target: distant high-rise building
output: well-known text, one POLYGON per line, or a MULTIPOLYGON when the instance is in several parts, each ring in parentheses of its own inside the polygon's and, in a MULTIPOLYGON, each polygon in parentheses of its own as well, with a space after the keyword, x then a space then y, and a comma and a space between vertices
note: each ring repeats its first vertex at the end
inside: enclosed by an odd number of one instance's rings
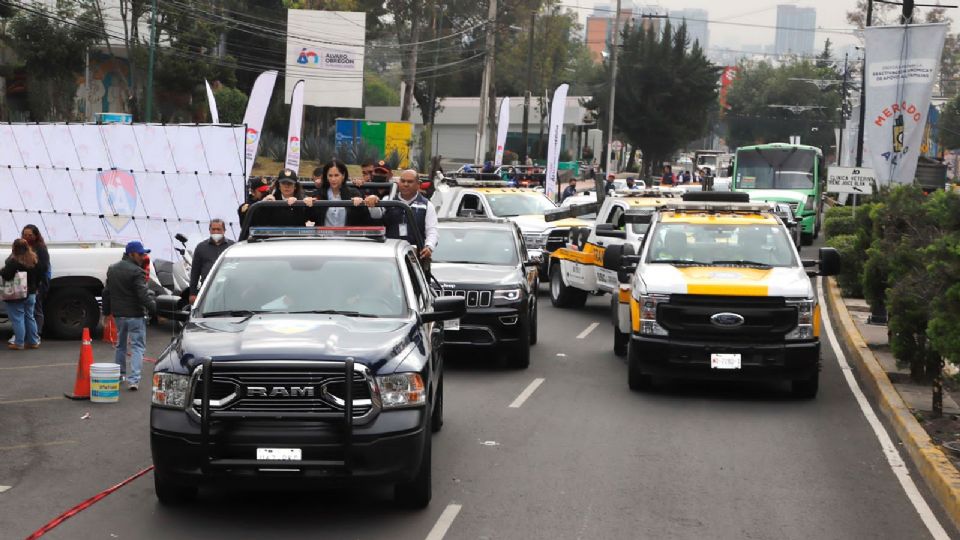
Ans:
MULTIPOLYGON (((613 24, 611 24, 616 10, 616 2, 611 0, 608 6, 596 6, 593 13, 587 16, 584 34, 586 43, 594 61, 598 63, 602 62, 608 52, 608 46, 612 39, 613 24)), ((626 24, 641 24, 645 29, 657 32, 661 30, 660 18, 643 18, 643 15, 659 14, 661 9, 657 6, 641 6, 634 0, 622 0, 620 14, 617 18, 619 23, 618 28, 622 29, 626 24)))
POLYGON ((816 54, 814 48, 816 25, 816 9, 811 7, 803 7, 787 4, 777 5, 777 24, 775 44, 775 52, 779 55, 795 54, 803 56, 816 54))
POLYGON ((709 35, 709 31, 707 22, 708 18, 707 10, 687 8, 689 9, 673 10, 669 11, 669 19, 674 29, 678 28, 682 24, 686 22, 688 34, 691 46, 695 41, 699 43, 700 47, 704 50, 708 48, 709 35))

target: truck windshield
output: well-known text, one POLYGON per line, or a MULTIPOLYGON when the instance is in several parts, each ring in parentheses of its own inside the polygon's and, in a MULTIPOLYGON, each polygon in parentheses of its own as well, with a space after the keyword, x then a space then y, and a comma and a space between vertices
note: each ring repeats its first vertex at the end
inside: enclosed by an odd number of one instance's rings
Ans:
POLYGON ((361 317, 402 317, 407 309, 400 272, 392 258, 365 258, 306 256, 295 256, 282 259, 227 258, 207 280, 199 308, 202 317, 250 315, 260 313, 338 313, 361 317))
POLYGON ((451 228, 440 227, 439 232, 439 241, 436 249, 432 255, 432 262, 437 263, 463 263, 512 266, 518 264, 518 252, 513 234, 506 230, 451 228))
POLYGON ((737 187, 741 189, 799 189, 808 190, 814 188, 815 152, 796 148, 786 149, 758 149, 738 151, 736 166, 736 177, 737 187))
POLYGON ((498 217, 511 217, 527 215, 543 215, 546 210, 556 208, 556 205, 543 195, 535 193, 528 193, 516 192, 518 193, 492 194, 487 194, 487 200, 494 215, 498 217))
POLYGON ((797 265, 795 250, 788 235, 781 227, 772 225, 744 224, 706 224, 677 222, 673 223, 661 223, 654 231, 645 262, 697 266, 743 266, 766 267, 791 267, 797 265))

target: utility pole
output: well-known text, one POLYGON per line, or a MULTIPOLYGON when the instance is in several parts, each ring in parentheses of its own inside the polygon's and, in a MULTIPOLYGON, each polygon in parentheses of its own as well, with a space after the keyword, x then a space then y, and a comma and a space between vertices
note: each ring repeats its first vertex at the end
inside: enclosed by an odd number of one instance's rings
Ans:
POLYGON ((151 122, 154 96, 154 74, 155 52, 157 37, 156 33, 157 15, 157 0, 152 0, 151 5, 151 10, 152 14, 151 21, 150 41, 148 65, 147 84, 146 92, 147 91, 145 111, 146 122, 151 122))
POLYGON ((489 103, 489 94, 493 70, 495 38, 495 25, 497 9, 497 0, 489 0, 489 6, 487 28, 485 61, 480 94, 480 108, 477 129, 475 152, 475 164, 483 163, 483 153, 485 148, 486 126, 489 103))
POLYGON ((530 155, 530 146, 528 140, 529 116, 531 86, 534 45, 534 36, 536 15, 536 11, 531 11, 530 15, 529 38, 526 73, 522 127, 522 138, 524 150, 524 156, 521 156, 525 163, 526 158, 530 155))
POLYGON ((416 73, 418 57, 419 27, 420 12, 419 2, 412 3, 411 37, 412 49, 410 53, 409 64, 409 71, 402 104, 401 113, 401 121, 409 121, 411 113, 414 96, 414 88, 416 81, 416 73))
MULTIPOLYGON (((864 48, 864 56, 862 64, 860 102, 860 115, 858 129, 858 135, 856 161, 857 167, 863 167, 863 161, 864 132, 865 114, 865 88, 868 75, 866 67, 866 51, 864 48)), ((866 28, 872 25, 873 0, 867 0, 867 11, 865 23, 866 28)))
MULTIPOLYGON (((435 150, 432 139, 435 125, 436 103, 436 75, 430 79, 430 89, 428 102, 429 112, 429 123, 425 132, 426 136, 424 143, 425 164, 429 161, 431 164, 435 150)), ((442 5, 439 17, 437 14, 437 7, 436 2, 432 2, 434 35, 434 57, 433 61, 435 74, 439 62, 440 42, 437 40, 442 33, 443 21, 442 5)))
POLYGON ((621 0, 617 0, 613 21, 613 31, 611 51, 611 67, 610 90, 608 111, 607 152, 607 161, 605 174, 613 173, 613 153, 612 149, 614 118, 616 86, 617 69, 618 47, 620 28, 619 21, 620 23, 621 0))
POLYGON ((849 54, 845 52, 843 79, 841 86, 840 126, 840 136, 837 145, 837 165, 842 166, 842 154, 844 134, 846 127, 847 88, 848 78, 848 58, 849 54))

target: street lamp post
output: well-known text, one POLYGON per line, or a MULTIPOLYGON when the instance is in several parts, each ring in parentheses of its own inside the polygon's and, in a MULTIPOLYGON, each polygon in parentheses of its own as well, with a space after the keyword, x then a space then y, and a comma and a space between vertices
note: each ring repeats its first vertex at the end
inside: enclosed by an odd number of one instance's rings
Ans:
POLYGON ((532 10, 530 14, 529 39, 526 72, 522 126, 522 142, 524 150, 523 160, 525 161, 530 154, 530 146, 528 141, 529 127, 529 117, 530 99, 534 45, 534 39, 536 12, 532 10))
POLYGON ((613 153, 612 149, 614 118, 616 87, 618 48, 618 39, 620 31, 619 25, 621 6, 621 0, 617 0, 615 13, 613 19, 613 32, 611 50, 611 67, 610 90, 608 111, 607 151, 607 155, 606 174, 613 172, 613 153))
POLYGON ((486 55, 481 85, 480 102, 475 151, 475 163, 482 163, 485 146, 486 126, 489 103, 490 84, 493 77, 493 67, 495 39, 495 24, 497 9, 497 0, 489 0, 486 43, 486 55))

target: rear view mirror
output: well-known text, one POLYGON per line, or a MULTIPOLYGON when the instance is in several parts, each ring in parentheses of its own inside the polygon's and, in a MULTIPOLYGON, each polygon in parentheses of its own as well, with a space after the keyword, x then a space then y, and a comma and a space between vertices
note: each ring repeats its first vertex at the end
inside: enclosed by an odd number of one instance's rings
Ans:
POLYGON ((435 299, 433 303, 433 311, 421 314, 421 322, 425 323, 456 319, 462 317, 466 312, 465 298, 461 297, 441 297, 435 299))
POLYGON ((177 233, 174 238, 185 245, 188 240, 188 238, 181 233, 177 233))
POLYGON ((818 274, 822 276, 831 276, 836 275, 840 272, 841 266, 841 262, 839 253, 836 249, 828 247, 821 247, 819 250, 819 270, 818 274))
POLYGON ((639 261, 639 256, 635 255, 624 255, 622 258, 622 263, 617 272, 618 279, 618 283, 625 284, 629 283, 633 275, 636 271, 639 261))
POLYGON ((626 231, 617 229, 613 224, 598 224, 595 230, 596 236, 601 237, 613 238, 626 239, 627 235, 626 231))

